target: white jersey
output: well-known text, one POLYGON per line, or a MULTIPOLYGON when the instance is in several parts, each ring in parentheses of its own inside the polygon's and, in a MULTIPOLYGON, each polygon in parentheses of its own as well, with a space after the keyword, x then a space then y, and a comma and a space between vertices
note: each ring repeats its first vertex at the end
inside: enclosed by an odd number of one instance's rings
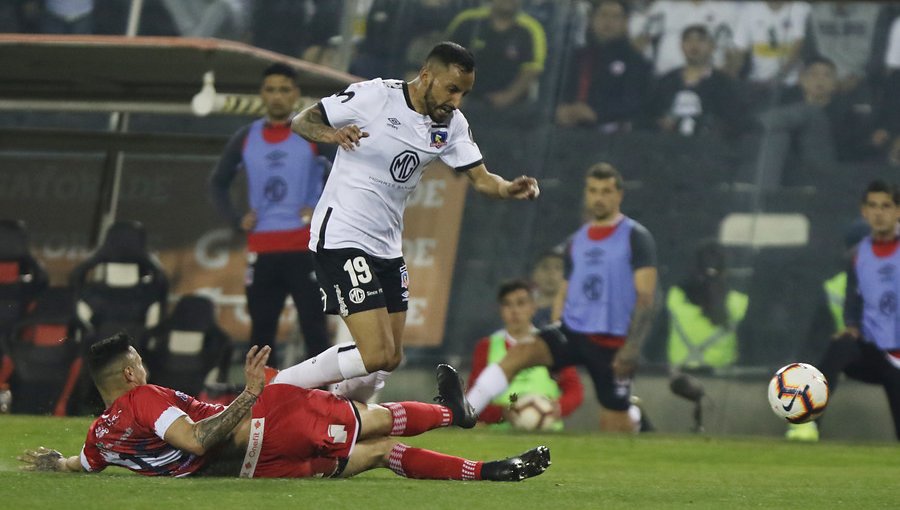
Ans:
POLYGON ((481 164, 483 156, 471 136, 467 119, 457 110, 446 124, 435 123, 429 116, 416 112, 411 103, 406 82, 397 80, 376 79, 353 84, 340 93, 321 99, 320 106, 326 123, 336 129, 353 123, 370 136, 360 140, 360 146, 351 151, 339 149, 332 170, 311 221, 310 249, 315 251, 320 247, 327 249, 358 248, 373 256, 388 259, 402 256, 401 238, 403 226, 403 215, 407 199, 419 183, 425 166, 437 158, 452 168, 463 171, 481 164))
POLYGON ((726 51, 732 48, 734 31, 740 17, 741 3, 732 1, 706 1, 700 2, 677 0, 663 0, 652 3, 645 14, 633 16, 629 27, 633 37, 645 36, 659 41, 654 54, 647 55, 654 63, 656 76, 661 76, 684 65, 685 61, 681 45, 682 31, 689 26, 699 24, 707 28, 716 45, 713 57, 715 67, 720 68, 724 65, 726 51))
MULTIPOLYGON (((748 78, 751 82, 765 82, 775 78, 780 68, 788 57, 791 47, 796 43, 805 39, 808 18, 811 8, 807 2, 784 2, 776 12, 765 2, 748 2, 745 6, 735 36, 735 46, 742 51, 751 51, 751 69, 748 78)), ((784 83, 791 85, 797 82, 797 74, 795 70, 784 78, 784 83)))

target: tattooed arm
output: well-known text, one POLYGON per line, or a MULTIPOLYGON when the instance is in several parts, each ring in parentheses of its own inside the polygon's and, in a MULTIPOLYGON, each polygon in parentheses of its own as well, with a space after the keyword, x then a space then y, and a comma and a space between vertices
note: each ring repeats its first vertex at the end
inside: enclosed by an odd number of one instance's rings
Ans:
POLYGON ((291 127, 292 131, 310 142, 338 144, 345 150, 352 150, 360 145, 360 139, 370 136, 368 132, 364 132, 358 126, 351 124, 337 129, 330 127, 319 102, 303 110, 292 120, 291 127))
POLYGON ((211 448, 230 436, 239 423, 248 416, 251 409, 265 385, 265 378, 264 367, 271 350, 268 346, 259 349, 254 345, 247 354, 245 364, 246 385, 244 390, 223 412, 194 423, 188 416, 183 416, 172 423, 166 431, 164 438, 166 442, 175 447, 199 455, 203 455, 211 448))
POLYGON ((630 378, 636 370, 641 348, 652 327, 656 310, 656 295, 657 269, 653 267, 642 267, 634 271, 634 280, 637 296, 635 307, 633 311, 626 343, 617 353, 613 361, 613 367, 616 377, 625 378, 630 378))

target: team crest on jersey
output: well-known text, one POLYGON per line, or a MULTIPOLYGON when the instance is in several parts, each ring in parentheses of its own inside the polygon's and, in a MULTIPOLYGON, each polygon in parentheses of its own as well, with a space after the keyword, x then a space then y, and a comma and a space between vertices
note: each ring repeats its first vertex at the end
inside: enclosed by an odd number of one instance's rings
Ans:
POLYGON ((439 148, 445 146, 448 142, 448 130, 444 129, 433 129, 430 134, 430 147, 439 148))

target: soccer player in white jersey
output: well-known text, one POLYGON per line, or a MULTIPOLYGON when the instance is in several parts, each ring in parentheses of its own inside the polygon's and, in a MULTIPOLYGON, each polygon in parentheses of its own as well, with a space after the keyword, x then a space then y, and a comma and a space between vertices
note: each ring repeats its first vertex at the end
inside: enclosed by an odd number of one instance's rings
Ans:
MULTIPOLYGON (((403 333, 409 296, 409 278, 400 246, 406 200, 418 183, 426 166, 444 166, 466 174, 477 191, 495 198, 534 199, 540 194, 536 179, 522 175, 510 181, 487 171, 466 119, 458 109, 463 97, 474 87, 475 65, 471 52, 454 42, 441 42, 432 49, 417 77, 409 82, 378 79, 356 83, 302 111, 292 122, 292 130, 307 140, 341 145, 334 165, 312 219, 310 249, 316 252, 317 271, 325 312, 342 316, 354 340, 331 348, 301 364, 279 373, 277 380, 308 388, 344 381, 334 391, 359 400, 366 400, 401 362, 403 333)), ((476 416, 460 417, 466 425, 474 425, 476 416)))

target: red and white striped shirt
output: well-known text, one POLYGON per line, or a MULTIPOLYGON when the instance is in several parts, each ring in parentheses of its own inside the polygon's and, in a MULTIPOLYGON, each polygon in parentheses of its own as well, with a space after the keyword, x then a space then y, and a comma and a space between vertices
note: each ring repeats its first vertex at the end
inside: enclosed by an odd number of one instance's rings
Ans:
POLYGON ((146 476, 186 476, 200 469, 206 463, 206 456, 198 456, 176 448, 165 442, 163 438, 169 426, 182 416, 187 416, 195 422, 222 412, 226 406, 207 404, 181 392, 154 385, 142 385, 121 396, 99 417, 90 426, 80 457, 83 468, 90 472, 100 471, 111 465, 121 466, 146 476))

